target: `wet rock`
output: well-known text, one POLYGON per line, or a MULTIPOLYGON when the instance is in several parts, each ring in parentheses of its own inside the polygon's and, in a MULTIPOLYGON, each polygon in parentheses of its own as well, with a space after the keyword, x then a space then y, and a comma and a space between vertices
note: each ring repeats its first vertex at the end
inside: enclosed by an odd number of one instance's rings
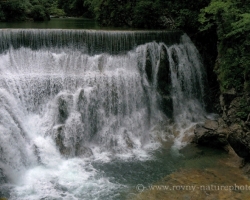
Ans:
POLYGON ((147 49, 146 61, 145 70, 149 81, 151 84, 153 79, 152 68, 152 63, 149 49, 147 49))
POLYGON ((53 133, 54 139, 58 148, 60 153, 64 156, 67 157, 72 157, 76 156, 81 157, 89 157, 93 155, 93 153, 91 149, 87 147, 83 146, 82 140, 79 137, 77 140, 75 143, 76 144, 72 144, 69 146, 65 145, 65 131, 67 131, 67 127, 66 129, 65 125, 60 125, 53 128, 53 133))
POLYGON ((86 157, 84 158, 88 157, 91 157, 93 154, 92 150, 90 148, 83 146, 79 146, 78 148, 77 146, 76 152, 76 156, 81 157, 86 157))
POLYGON ((226 145, 228 145, 227 136, 228 138, 229 131, 228 129, 223 127, 224 126, 219 126, 219 125, 218 121, 207 119, 203 125, 197 125, 194 131, 195 136, 194 137, 193 142, 198 144, 201 145, 219 148, 225 149, 226 151, 226 145))
POLYGON ((179 61, 178 54, 174 48, 171 53, 171 56, 174 63, 174 65, 173 69, 175 73, 176 71, 177 75, 178 76, 178 70, 179 64, 178 59, 179 61))
POLYGON ((63 140, 64 142, 64 130, 65 126, 63 125, 58 126, 54 127, 53 131, 53 135, 56 143, 56 145, 59 149, 60 153, 65 156, 68 157, 71 155, 71 148, 65 146, 63 140))
POLYGON ((37 158, 37 162, 40 164, 42 164, 42 161, 41 160, 39 148, 34 144, 33 147, 34 154, 35 154, 37 158))
POLYGON ((162 47, 160 55, 160 61, 157 80, 158 80, 158 88, 157 88, 162 97, 160 103, 161 108, 166 115, 170 118, 174 117, 173 116, 173 101, 171 95, 171 75, 170 71, 169 60, 167 51, 165 47, 162 47))
POLYGON ((69 117, 70 109, 73 103, 73 96, 71 95, 65 94, 61 94, 57 99, 58 112, 57 123, 60 124, 64 124, 68 117, 69 117))
POLYGON ((160 105, 162 110, 163 110, 164 114, 171 119, 173 118, 173 101, 171 95, 163 95, 161 99, 160 105))
POLYGON ((127 130, 125 130, 124 133, 124 139, 126 143, 128 148, 133 148, 134 147, 134 143, 129 136, 127 132, 127 130))
POLYGON ((86 106, 87 100, 84 94, 84 89, 81 89, 79 93, 77 104, 78 107, 77 107, 80 113, 81 111, 82 113, 84 106, 85 104, 86 106))

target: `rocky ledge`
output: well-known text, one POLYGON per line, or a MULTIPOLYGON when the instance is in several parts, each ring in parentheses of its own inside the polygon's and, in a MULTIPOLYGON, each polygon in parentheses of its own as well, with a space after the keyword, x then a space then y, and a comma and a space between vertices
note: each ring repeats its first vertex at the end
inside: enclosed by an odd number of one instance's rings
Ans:
POLYGON ((229 130, 228 128, 222 119, 221 118, 218 120, 212 120, 208 119, 203 123, 205 124, 197 124, 194 131, 194 137, 193 142, 201 145, 219 148, 223 148, 223 149, 227 150, 228 140, 229 130))
POLYGON ((248 94, 241 95, 237 94, 233 91, 229 91, 229 92, 221 94, 220 99, 220 104, 222 112, 221 117, 215 120, 208 119, 202 124, 197 124, 194 131, 194 135, 193 142, 201 145, 208 146, 216 148, 222 148, 228 151, 229 146, 231 146, 238 156, 245 159, 245 161, 250 161, 250 95, 248 94))

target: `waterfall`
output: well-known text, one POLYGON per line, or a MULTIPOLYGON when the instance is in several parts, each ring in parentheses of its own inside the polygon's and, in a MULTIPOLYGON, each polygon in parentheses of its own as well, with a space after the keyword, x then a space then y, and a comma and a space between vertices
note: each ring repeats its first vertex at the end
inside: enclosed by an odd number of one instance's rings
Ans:
MULTIPOLYGON (((125 32, 111 31, 65 30, 0 30, 0 37, 0 144, 0 181, 13 184, 11 189, 1 188, 9 191, 10 199, 60 199, 63 194, 69 199, 95 199, 84 191, 83 181, 95 186, 97 182, 111 188, 121 187, 113 184, 103 177, 96 177, 97 173, 91 164, 90 160, 101 160, 108 163, 115 157, 122 159, 130 158, 143 159, 150 157, 150 151, 159 147, 160 141, 168 138, 168 133, 159 134, 171 120, 175 121, 179 128, 183 128, 202 119, 205 113, 203 100, 204 92, 203 84, 205 77, 197 50, 188 37, 178 32, 156 31, 152 32, 142 31, 131 31, 125 32)), ((108 189, 96 187, 101 191, 108 189)))

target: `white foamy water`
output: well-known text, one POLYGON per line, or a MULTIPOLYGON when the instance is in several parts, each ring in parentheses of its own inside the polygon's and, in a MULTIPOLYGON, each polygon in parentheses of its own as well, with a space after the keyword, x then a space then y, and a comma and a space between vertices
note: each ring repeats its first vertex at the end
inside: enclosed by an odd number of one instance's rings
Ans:
MULTIPOLYGON (((6 177, 10 199, 16 200, 57 199, 122 199, 121 194, 129 188, 128 184, 121 183, 94 167, 95 163, 109 163, 116 159, 124 161, 129 160, 144 161, 152 158, 151 152, 160 147, 160 140, 167 140, 169 133, 163 131, 168 119, 162 110, 162 98, 158 91, 158 78, 162 65, 163 60, 168 63, 165 67, 169 67, 170 87, 169 95, 172 99, 173 118, 180 133, 175 142, 178 147, 185 131, 191 124, 203 119, 204 113, 202 98, 204 94, 203 83, 204 73, 195 48, 186 35, 182 36, 180 43, 171 45, 153 42, 137 45, 135 41, 136 37, 130 32, 127 38, 122 34, 118 42, 121 46, 115 46, 116 53, 110 50, 100 52, 90 51, 91 47, 89 43, 84 42, 82 47, 78 44, 74 46, 80 39, 71 40, 67 39, 65 44, 57 31, 23 31, 17 32, 1 33, 0 37, 7 39, 1 43, 0 66, 0 132, 0 166, 6 177), (53 37, 62 45, 54 46, 53 37), (122 44, 126 46, 126 53, 122 52, 122 44), (27 41, 27 35, 32 36, 31 42, 27 41), (51 44, 44 40, 51 37, 51 44), (37 40, 38 44, 33 44, 37 40)), ((109 47, 108 41, 114 42, 119 36, 119 32, 110 36, 106 33, 87 33, 96 43, 96 38, 108 37, 102 40, 106 45, 104 49, 109 47)), ((61 35, 66 38, 77 33, 67 31, 61 35)), ((80 31, 74 38, 80 37, 80 31)))

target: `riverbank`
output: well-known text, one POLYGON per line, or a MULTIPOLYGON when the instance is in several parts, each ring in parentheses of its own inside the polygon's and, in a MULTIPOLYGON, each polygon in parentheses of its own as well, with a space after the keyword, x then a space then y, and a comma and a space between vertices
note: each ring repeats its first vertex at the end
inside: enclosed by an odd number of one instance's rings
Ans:
POLYGON ((134 196, 134 200, 141 200, 145 199, 152 200, 159 199, 163 200, 178 199, 188 199, 204 200, 241 199, 250 199, 250 181, 246 174, 246 170, 239 168, 242 160, 230 149, 228 156, 224 154, 219 160, 217 156, 204 156, 204 159, 194 159, 198 156, 199 152, 192 156, 195 158, 190 160, 184 167, 173 173, 165 177, 161 180, 148 187, 139 186, 137 189, 138 194, 134 196), (196 165, 200 162, 200 166, 196 165))

